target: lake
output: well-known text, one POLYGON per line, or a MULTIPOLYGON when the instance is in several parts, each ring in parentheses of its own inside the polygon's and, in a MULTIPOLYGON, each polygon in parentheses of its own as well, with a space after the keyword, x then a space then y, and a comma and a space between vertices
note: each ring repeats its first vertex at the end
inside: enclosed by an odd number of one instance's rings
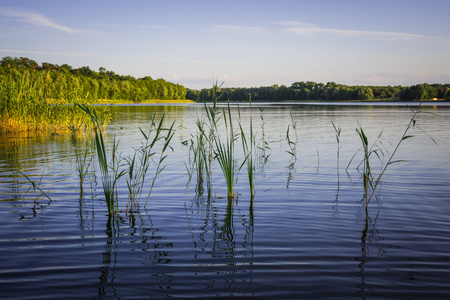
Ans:
MULTIPOLYGON (((235 143, 235 199, 227 199, 227 185, 217 160, 212 160, 211 197, 207 196, 205 183, 199 185, 191 164, 190 139, 199 134, 195 122, 206 115, 203 104, 118 106, 117 114, 106 129, 105 141, 110 159, 114 140, 119 143, 120 170, 127 168, 126 158, 130 159, 144 139, 140 127, 145 133, 152 123, 152 114, 156 124, 165 112, 167 128, 174 122, 175 133, 162 166, 166 166, 157 177, 146 205, 163 141, 157 143, 139 207, 131 208, 125 174, 117 183, 118 214, 109 215, 103 191, 102 178, 95 151, 86 145, 89 140, 84 135, 64 134, 9 134, 0 136, 0 299, 127 299, 178 298, 355 299, 449 299, 450 292, 450 105, 424 104, 408 134, 414 136, 403 140, 393 158, 398 161, 388 166, 367 208, 362 175, 362 143, 355 129, 362 127, 370 146, 382 132, 378 142, 380 162, 375 153, 371 157, 371 171, 376 176, 400 140, 417 106, 370 103, 274 103, 263 105, 230 105, 234 129, 239 134, 239 120, 248 139, 250 121, 255 135, 254 178, 255 195, 252 202, 245 165, 238 171, 245 157, 240 136, 235 143), (81 190, 76 157, 81 157, 86 148, 88 160, 93 157, 81 190), (341 131, 338 145, 333 124, 341 131)), ((224 137, 223 115, 217 131, 224 137)), ((219 112, 227 106, 219 105, 219 112)))

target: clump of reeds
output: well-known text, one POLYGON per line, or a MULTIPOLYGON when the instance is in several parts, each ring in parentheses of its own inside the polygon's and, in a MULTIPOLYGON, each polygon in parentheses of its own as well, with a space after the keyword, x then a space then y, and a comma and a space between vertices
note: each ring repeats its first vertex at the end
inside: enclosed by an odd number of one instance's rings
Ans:
MULTIPOLYGON (((382 130, 374 142, 370 147, 368 139, 361 126, 355 129, 362 143, 363 158, 359 166, 362 166, 362 175, 364 190, 364 195, 366 202, 366 207, 368 206, 371 199, 375 193, 379 185, 384 174, 389 166, 395 163, 403 162, 406 160, 394 160, 394 157, 401 144, 406 140, 414 136, 407 133, 413 128, 416 127, 416 116, 420 112, 419 108, 416 110, 411 110, 413 114, 400 139, 397 143, 388 159, 384 163, 385 152, 380 145, 379 141, 383 132, 382 130), (374 156, 381 162, 381 167, 377 176, 372 173, 371 161, 374 156)), ((355 156, 361 149, 355 153, 355 154, 350 161, 351 162, 355 156)), ((427 134, 434 143, 436 143, 434 139, 427 134)), ((426 133, 422 129, 422 132, 426 133)))
POLYGON ((98 160, 102 175, 103 190, 109 214, 118 213, 117 192, 116 185, 118 181, 126 172, 123 170, 119 172, 119 161, 120 159, 117 153, 118 143, 114 138, 113 144, 112 155, 110 165, 109 165, 104 141, 101 129, 100 128, 100 122, 95 110, 91 110, 89 106, 80 104, 77 106, 89 115, 94 126, 95 144, 98 160))
POLYGON ((257 155, 259 162, 263 165, 266 163, 270 155, 265 151, 271 150, 271 149, 268 142, 266 138, 265 129, 265 127, 264 108, 258 106, 259 111, 260 109, 261 130, 261 136, 259 145, 257 147, 258 151, 258 155, 257 155))
POLYGON ((80 191, 82 194, 83 190, 83 184, 85 180, 87 174, 92 161, 92 156, 89 155, 89 149, 86 148, 84 152, 82 153, 77 153, 75 154, 76 164, 76 168, 80 182, 80 191))
POLYGON ((141 127, 139 128, 144 140, 143 144, 135 150, 133 157, 126 159, 128 166, 128 172, 127 185, 130 199, 132 204, 139 204, 146 176, 151 163, 151 159, 156 153, 155 147, 156 143, 162 139, 163 124, 165 115, 163 115, 158 125, 154 122, 155 115, 152 115, 149 129, 146 134, 141 127))
POLYGON ((223 117, 225 128, 225 132, 226 136, 224 142, 219 135, 215 136, 214 143, 215 141, 215 156, 218 161, 224 175, 227 187, 227 195, 229 199, 235 198, 234 186, 235 180, 234 159, 235 145, 234 145, 237 138, 233 128, 233 123, 232 119, 230 105, 228 101, 227 112, 223 111, 223 117))
MULTIPOLYGON (((46 99, 45 86, 45 78, 40 74, 31 73, 27 71, 20 76, 10 74, 8 78, 0 81, 0 131, 6 132, 29 131, 68 131, 70 128, 78 130, 84 128, 85 124, 90 127, 89 117, 82 113, 77 109, 76 104, 85 103, 89 103, 86 101, 81 101, 75 94, 68 91, 69 98, 51 99, 46 99)), ((96 109, 97 113, 102 123, 107 123, 110 119, 112 114, 111 107, 103 107, 96 109)))
MULTIPOLYGON (((166 165, 162 165, 167 156, 166 153, 167 149, 172 149, 173 152, 173 150, 170 144, 175 132, 173 128, 175 122, 173 122, 167 131, 167 133, 165 137, 164 138, 164 143, 162 149, 161 149, 159 158, 157 164, 155 173, 153 178, 149 193, 148 194, 146 202, 144 208, 147 204, 152 192, 157 176, 165 169, 166 165)), ((164 118, 164 116, 163 115, 160 122, 158 127, 162 126, 164 118)))
MULTIPOLYGON (((206 131, 206 124, 203 118, 197 118, 196 122, 197 132, 195 135, 191 135, 190 140, 185 142, 187 145, 189 142, 189 165, 185 165, 189 178, 187 186, 189 187, 193 172, 197 173, 196 174, 196 192, 197 196, 202 196, 204 189, 203 184, 206 178, 208 186, 210 190, 210 180, 209 161, 207 136, 206 131), (191 158, 191 153, 193 154, 193 158, 191 158)), ((208 195, 210 195, 210 191, 208 191, 208 195)))
POLYGON ((297 153, 296 149, 298 141, 297 123, 293 116, 292 111, 290 111, 290 118, 291 122, 288 126, 286 134, 286 139, 288 144, 289 150, 285 151, 290 154, 293 161, 292 164, 294 164, 297 160, 297 153), (290 134, 291 127, 294 134, 293 140, 291 137, 291 132, 290 134))

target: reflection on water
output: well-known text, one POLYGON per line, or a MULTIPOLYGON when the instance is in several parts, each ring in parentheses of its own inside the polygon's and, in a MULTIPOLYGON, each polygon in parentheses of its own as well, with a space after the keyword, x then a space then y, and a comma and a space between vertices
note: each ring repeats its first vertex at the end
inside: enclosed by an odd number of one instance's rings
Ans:
MULTIPOLYGON (((374 200, 367 209, 362 198, 363 189, 359 172, 347 164, 360 146, 355 128, 360 123, 369 138, 375 138, 382 129, 387 142, 395 143, 409 120, 410 114, 408 107, 293 105, 283 104, 251 109, 247 105, 240 108, 242 123, 246 125, 251 115, 257 135, 257 157, 255 161, 255 198, 251 199, 245 172, 239 174, 236 182, 237 200, 227 200, 225 184, 220 169, 213 162, 212 197, 206 197, 202 180, 193 182, 189 189, 187 170, 189 147, 182 143, 196 133, 195 118, 202 113, 203 106, 121 106, 106 134, 108 148, 115 136, 121 143, 120 153, 125 157, 141 144, 139 127, 146 129, 153 113, 158 117, 167 112, 167 125, 175 120, 178 130, 172 146, 174 151, 167 159, 167 167, 156 182, 147 209, 129 206, 129 196, 125 181, 119 183, 119 214, 108 215, 99 176, 98 163, 90 146, 82 136, 13 136, 0 139, 0 251, 0 287, 3 299, 30 299, 40 295, 46 298, 94 298, 101 299, 211 297, 302 298, 388 298, 392 295, 402 298, 448 298, 448 290, 450 231, 448 198, 450 174, 448 163, 450 144, 450 109, 446 107, 423 108, 436 114, 421 114, 417 120, 421 128, 437 140, 438 147, 417 131, 399 151, 399 158, 408 161, 391 167, 383 177, 378 196, 379 206, 374 200), (76 156, 87 149, 94 158, 81 187, 76 168, 76 156), (298 131, 294 157, 286 151, 293 151, 286 141, 286 128, 292 126, 291 113, 298 131), (342 127, 339 156, 332 122, 342 127), (27 175, 39 189, 33 188, 23 174, 27 175), (52 199, 47 199, 40 189, 52 199)), ((242 164, 243 153, 237 150, 236 169, 242 164)))

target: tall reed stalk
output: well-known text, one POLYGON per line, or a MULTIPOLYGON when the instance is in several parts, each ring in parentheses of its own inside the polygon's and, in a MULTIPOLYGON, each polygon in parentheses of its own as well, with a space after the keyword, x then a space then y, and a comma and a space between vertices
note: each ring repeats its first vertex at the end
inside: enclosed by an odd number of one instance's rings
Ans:
POLYGON ((337 128, 336 126, 333 121, 332 124, 333 128, 334 128, 337 145, 337 170, 338 182, 339 184, 340 174, 339 170, 340 166, 340 148, 341 150, 340 142, 341 128, 338 126, 337 128))
MULTIPOLYGON (((382 134, 382 130, 371 147, 369 147, 368 139, 361 126, 356 130, 362 143, 363 159, 361 163, 363 166, 362 176, 364 189, 365 193, 366 207, 368 206, 371 199, 375 193, 388 167, 394 163, 405 162, 405 160, 394 160, 394 157, 401 144, 406 140, 414 136, 407 133, 413 128, 416 127, 416 117, 419 112, 420 114, 420 108, 415 110, 411 109, 413 114, 400 139, 389 157, 385 163, 383 162, 384 152, 377 144, 382 134), (371 159, 375 155, 381 163, 380 171, 377 176, 372 176, 371 159)), ((435 143, 437 142, 419 127, 418 128, 423 132, 435 143)))
POLYGON ((116 185, 118 180, 127 172, 125 170, 119 171, 119 159, 117 152, 118 144, 114 138, 113 144, 111 161, 109 165, 104 141, 97 114, 88 105, 78 104, 78 107, 88 114, 90 117, 94 126, 95 139, 95 143, 98 160, 102 175, 102 181, 105 198, 107 204, 108 212, 110 215, 118 212, 118 206, 116 185))
POLYGON ((164 129, 163 126, 165 115, 164 113, 157 126, 155 122, 155 115, 151 115, 151 121, 149 129, 146 134, 140 126, 139 129, 144 139, 144 143, 136 149, 132 158, 127 158, 128 170, 127 184, 130 200, 132 204, 138 205, 140 201, 147 173, 152 161, 152 157, 157 153, 155 149, 157 143, 163 139, 164 137, 162 133, 164 129))
MULTIPOLYGON (((144 207, 146 207, 152 192, 157 176, 165 169, 167 165, 163 165, 164 160, 166 159, 168 155, 166 153, 167 150, 170 149, 173 151, 172 146, 171 148, 170 143, 175 133, 175 130, 173 129, 175 122, 173 122, 168 130, 166 135, 164 138, 164 142, 159 158, 154 176, 152 180, 152 182, 149 193, 148 194, 146 202, 144 207)), ((162 126, 163 119, 162 117, 160 124, 162 126)))
POLYGON ((217 159, 224 175, 227 187, 227 193, 228 199, 232 199, 235 197, 234 186, 235 180, 234 159, 234 155, 235 149, 234 144, 237 138, 233 128, 233 123, 231 113, 231 109, 228 101, 227 112, 223 111, 223 117, 224 121, 226 138, 225 137, 225 142, 221 139, 219 134, 214 140, 216 149, 215 156, 217 159))
MULTIPOLYGON (((251 95, 249 96, 250 108, 250 115, 249 132, 250 136, 248 140, 246 137, 245 132, 242 126, 241 122, 239 122, 241 137, 242 144, 245 158, 240 168, 247 162, 247 172, 249 185, 251 196, 251 200, 253 200, 255 194, 254 179, 254 168, 255 170, 254 161, 254 148, 256 148, 255 142, 256 138, 253 131, 252 110, 251 95)), ((240 119, 240 110, 239 112, 239 121, 240 119)))
POLYGON ((78 153, 75 154, 76 162, 76 168, 80 182, 80 193, 83 193, 83 185, 91 163, 92 161, 92 156, 89 156, 89 149, 85 149, 84 154, 78 153))
POLYGON ((290 149, 285 151, 290 154, 293 159, 293 165, 297 160, 297 153, 296 149, 298 141, 297 123, 294 118, 292 114, 292 111, 290 111, 290 116, 291 124, 289 125, 288 126, 286 134, 286 138, 289 148, 290 149), (290 128, 291 130, 291 127, 294 132, 294 139, 291 139, 290 128))

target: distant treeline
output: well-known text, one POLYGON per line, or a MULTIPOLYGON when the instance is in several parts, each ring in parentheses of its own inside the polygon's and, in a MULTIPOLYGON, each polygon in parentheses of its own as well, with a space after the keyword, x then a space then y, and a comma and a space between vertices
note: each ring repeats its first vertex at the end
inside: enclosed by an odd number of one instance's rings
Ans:
POLYGON ((186 93, 186 88, 181 85, 168 82, 162 79, 153 79, 149 76, 137 79, 131 76, 124 76, 118 75, 111 71, 108 71, 104 68, 100 68, 98 72, 92 70, 86 66, 75 69, 66 64, 61 65, 57 65, 45 62, 40 65, 36 62, 30 59, 22 57, 18 58, 5 57, 1 60, 0 67, 0 81, 9 80, 20 82, 26 74, 43 83, 42 89, 44 97, 48 99, 68 99, 76 97, 93 100, 103 99, 114 100, 129 100, 138 102, 143 100, 156 99, 164 100, 173 99, 185 99, 186 93))
MULTIPOLYGON (((28 74, 41 84, 44 97, 48 99, 70 99, 76 97, 88 100, 106 99, 111 100, 125 100, 138 102, 151 99, 166 100, 181 100, 185 99, 204 102, 213 100, 212 88, 199 90, 187 89, 183 85, 168 82, 163 79, 153 79, 149 76, 137 79, 131 76, 124 76, 116 74, 103 68, 99 68, 98 72, 93 70, 86 66, 75 69, 67 64, 59 65, 44 62, 40 65, 33 60, 23 57, 18 58, 4 57, 0 63, 0 83, 7 79, 19 82, 28 74)), ((309 82, 295 82, 291 86, 277 85, 263 87, 243 88, 221 88, 225 95, 220 99, 228 99, 232 101, 248 101, 250 97, 254 101, 310 100, 327 101, 358 100, 377 100, 410 101, 434 99, 444 99, 450 102, 450 84, 420 84, 407 87, 399 86, 350 86, 330 82, 326 84, 307 81, 309 82)))
MULTIPOLYGON (((331 101, 354 100, 381 100, 404 101, 410 101, 434 99, 443 99, 450 100, 450 84, 420 84, 408 87, 396 86, 350 86, 338 84, 329 81, 327 84, 311 82, 295 82, 290 87, 274 85, 268 87, 248 88, 222 88, 221 90, 224 94, 223 99, 228 99, 231 101, 246 101, 251 97, 252 101, 271 101, 294 100, 314 100, 331 101)), ((212 101, 212 89, 192 90, 188 88, 186 99, 197 101, 212 101)))

